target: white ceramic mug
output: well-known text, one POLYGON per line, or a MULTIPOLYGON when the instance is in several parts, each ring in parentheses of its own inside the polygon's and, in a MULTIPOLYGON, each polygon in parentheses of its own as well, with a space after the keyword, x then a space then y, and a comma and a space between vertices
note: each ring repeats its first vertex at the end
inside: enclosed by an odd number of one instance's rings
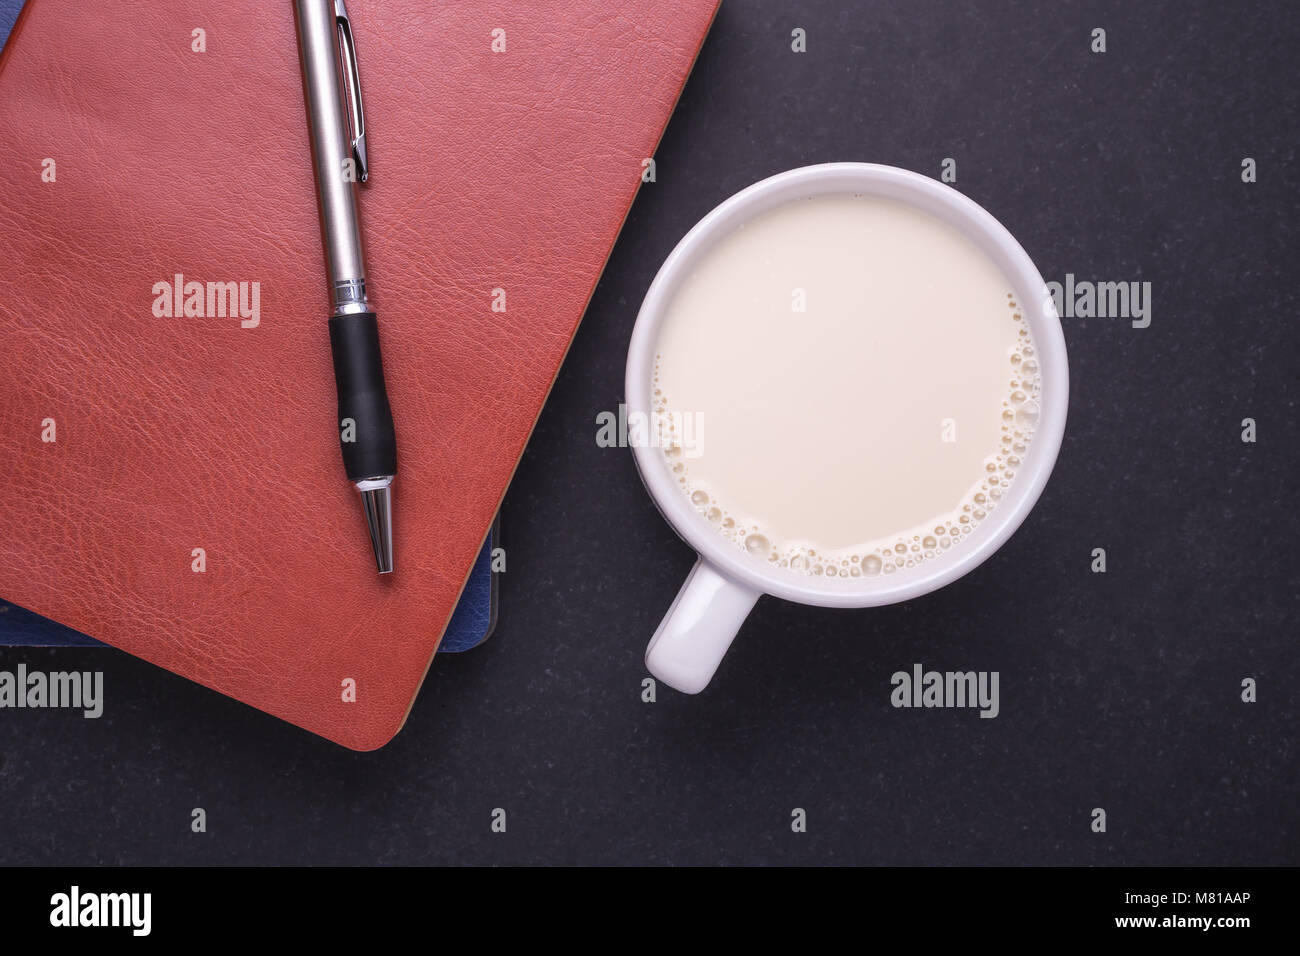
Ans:
POLYGON ((769 594, 795 602, 830 607, 879 606, 915 598, 950 583, 982 563, 1012 535, 1036 502, 1054 465, 1063 435, 1067 411, 1068 373, 1065 345, 1060 323, 1042 277, 1020 245, 996 219, 976 203, 933 179, 894 167, 855 163, 834 163, 796 169, 768 178, 734 195, 705 216, 673 249, 647 292, 632 335, 626 373, 626 402, 630 421, 637 414, 651 419, 653 366, 661 324, 678 287, 712 245, 752 217, 792 200, 823 194, 864 194, 901 201, 931 214, 973 239, 1004 272, 1019 302, 1044 304, 1025 310, 1041 368, 1040 418, 1024 461, 999 504, 959 546, 890 576, 816 578, 780 567, 747 553, 722 537, 683 495, 660 449, 647 442, 633 443, 637 466, 645 486, 672 527, 700 556, 649 644, 645 660, 651 675, 682 692, 698 693, 709 683, 721 660, 760 595, 769 594))

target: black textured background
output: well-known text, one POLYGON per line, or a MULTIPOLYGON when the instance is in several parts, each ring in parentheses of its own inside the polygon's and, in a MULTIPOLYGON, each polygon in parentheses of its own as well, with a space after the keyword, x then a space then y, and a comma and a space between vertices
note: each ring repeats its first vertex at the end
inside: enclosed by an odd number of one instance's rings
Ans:
POLYGON ((96 722, 62 711, 0 712, 0 863, 486 863, 1299 864, 1295 715, 1297 578, 1296 427, 1298 7, 1292 2, 761 2, 726 0, 657 155, 658 181, 642 189, 508 496, 502 519, 508 563, 496 636, 471 654, 438 658, 405 730, 384 751, 356 755, 114 650, 3 650, 0 667, 104 669, 107 712, 96 722), (628 450, 597 448, 595 415, 621 402, 624 354, 641 297, 669 249, 699 217, 736 190, 784 168, 837 159, 890 163, 937 176, 944 156, 958 160, 957 188, 983 204, 1019 238, 1046 277, 1153 282, 1152 326, 1134 331, 1124 319, 1065 319, 1072 374, 1071 416, 1058 467, 1036 511, 996 557, 946 590, 894 608, 836 612, 762 600, 707 693, 691 699, 661 687, 657 703, 641 702, 642 650, 693 560, 644 496, 628 450), (891 709, 888 675, 919 660, 928 667, 1001 671, 1001 716, 983 721, 972 711, 891 709), (1259 703, 1240 702, 1241 678, 1259 680, 1259 703), (190 809, 207 809, 209 833, 190 833, 190 809), (1258 444, 1239 441, 1243 417, 1259 420, 1258 444), (508 809, 508 833, 489 832, 492 808, 508 809), (1107 29, 1108 53, 1089 52, 1091 28, 1107 29), (1109 573, 1089 572, 1092 548, 1107 549, 1109 573), (808 53, 789 52, 793 27, 808 30, 808 53), (1090 832, 1091 808, 1107 809, 1108 833, 1090 832), (1255 157, 1260 181, 1243 185, 1239 164, 1255 157), (808 833, 790 832, 793 807, 807 809, 808 833))

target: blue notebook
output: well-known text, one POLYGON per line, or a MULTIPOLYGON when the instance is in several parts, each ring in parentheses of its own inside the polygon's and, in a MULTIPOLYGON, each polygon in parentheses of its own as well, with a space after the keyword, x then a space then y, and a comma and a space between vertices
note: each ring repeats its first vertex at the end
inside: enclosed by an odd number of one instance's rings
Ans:
MULTIPOLYGON (((468 650, 485 641, 495 627, 497 599, 496 581, 491 569, 491 553, 497 538, 498 525, 495 523, 478 557, 439 646, 439 653, 453 653, 468 650)), ((105 646, 88 636, 0 599, 0 646, 105 646)), ((0 0, 0 49, 4 45, 23 6, 23 0, 0 0)))
POLYGON ((23 5, 23 0, 0 0, 0 48, 2 48, 23 5))

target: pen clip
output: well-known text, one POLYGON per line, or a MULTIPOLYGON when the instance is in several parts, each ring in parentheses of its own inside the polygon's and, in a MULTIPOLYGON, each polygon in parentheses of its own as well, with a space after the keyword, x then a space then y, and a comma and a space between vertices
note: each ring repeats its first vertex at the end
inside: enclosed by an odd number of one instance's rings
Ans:
POLYGON ((364 183, 368 177, 364 114, 354 38, 344 0, 334 0, 336 24, 343 46, 342 64, 348 91, 352 140, 352 157, 356 163, 359 180, 364 183))

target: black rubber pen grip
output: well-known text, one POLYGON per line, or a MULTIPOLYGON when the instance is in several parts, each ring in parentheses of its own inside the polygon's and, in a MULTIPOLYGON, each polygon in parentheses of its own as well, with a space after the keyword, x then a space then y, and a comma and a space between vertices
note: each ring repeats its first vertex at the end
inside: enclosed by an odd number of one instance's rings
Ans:
POLYGON ((347 476, 352 481, 395 475, 397 464, 394 425, 385 386, 376 315, 372 311, 330 317, 329 327, 338 399, 338 420, 341 450, 347 476))

